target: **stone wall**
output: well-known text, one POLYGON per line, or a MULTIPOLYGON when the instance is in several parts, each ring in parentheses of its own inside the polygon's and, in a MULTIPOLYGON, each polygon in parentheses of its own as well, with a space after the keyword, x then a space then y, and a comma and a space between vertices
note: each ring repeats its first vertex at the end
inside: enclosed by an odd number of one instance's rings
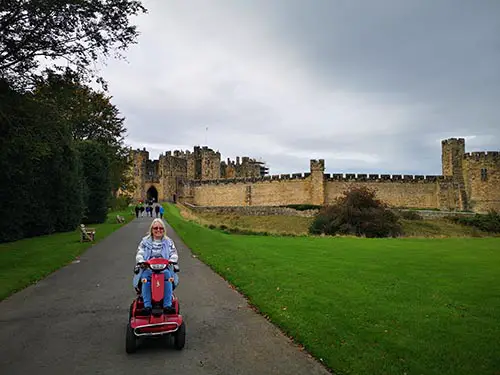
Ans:
POLYGON ((357 175, 356 177, 336 176, 327 178, 325 193, 325 203, 329 204, 333 203, 335 199, 341 196, 343 192, 354 186, 362 186, 376 191, 377 197, 389 205, 395 207, 424 208, 440 208, 437 196, 438 185, 436 180, 432 178, 415 180, 413 176, 407 176, 406 180, 403 176, 393 176, 384 180, 379 177, 376 180, 373 176, 371 181, 361 175, 357 175))
POLYGON ((380 175, 348 174, 344 175, 338 174, 331 175, 322 173, 323 164, 319 161, 311 160, 311 173, 301 174, 267 176, 262 178, 226 179, 194 183, 191 187, 191 193, 186 201, 199 206, 215 206, 219 207, 242 206, 283 206, 293 204, 330 204, 346 190, 354 186, 364 186, 376 191, 377 197, 393 207, 453 210, 457 208, 457 194, 451 178, 440 176, 380 175))
POLYGON ((245 207, 239 206, 198 206, 186 203, 186 206, 196 212, 205 213, 228 214, 233 214, 253 216, 268 216, 272 215, 289 216, 311 217, 315 216, 318 210, 307 210, 301 211, 286 207, 264 206, 249 206, 245 207))
POLYGON ((301 178, 299 179, 281 178, 281 176, 270 176, 268 178, 253 182, 245 179, 238 179, 211 181, 193 186, 192 203, 202 206, 275 206, 291 204, 305 204, 310 202, 310 179, 301 178))

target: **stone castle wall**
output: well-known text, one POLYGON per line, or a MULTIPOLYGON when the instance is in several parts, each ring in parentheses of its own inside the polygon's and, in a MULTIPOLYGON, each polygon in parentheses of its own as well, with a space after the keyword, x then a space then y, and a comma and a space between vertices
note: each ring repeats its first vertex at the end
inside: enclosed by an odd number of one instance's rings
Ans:
POLYGON ((442 175, 436 176, 410 175, 346 174, 324 174, 324 160, 310 160, 310 172, 269 176, 261 176, 261 164, 245 156, 240 164, 238 157, 235 163, 228 159, 227 163, 220 161, 220 153, 205 147, 195 147, 194 152, 182 151, 167 152, 166 156, 160 156, 159 164, 148 162, 148 153, 144 150, 135 152, 134 180, 139 187, 136 193, 137 200, 142 198, 151 184, 158 187, 159 200, 171 200, 174 195, 179 199, 200 206, 240 207, 259 206, 281 206, 291 204, 312 204, 317 205, 330 204, 345 191, 352 186, 365 186, 375 190, 379 199, 394 207, 451 210, 472 210, 478 212, 484 212, 490 209, 500 210, 500 152, 479 152, 465 153, 465 140, 461 138, 453 138, 442 141, 442 175), (147 171, 157 171, 157 176, 148 176, 147 171))
POLYGON ((194 184, 190 189, 191 193, 185 196, 187 202, 200 206, 280 206, 292 204, 330 204, 346 190, 354 186, 364 186, 375 190, 379 198, 391 206, 398 207, 433 209, 439 208, 445 210, 455 209, 456 201, 454 194, 450 194, 451 181, 441 176, 402 176, 372 175, 369 180, 366 175, 337 175, 319 174, 312 169, 311 173, 302 174, 267 176, 262 178, 234 179, 208 181, 194 184))

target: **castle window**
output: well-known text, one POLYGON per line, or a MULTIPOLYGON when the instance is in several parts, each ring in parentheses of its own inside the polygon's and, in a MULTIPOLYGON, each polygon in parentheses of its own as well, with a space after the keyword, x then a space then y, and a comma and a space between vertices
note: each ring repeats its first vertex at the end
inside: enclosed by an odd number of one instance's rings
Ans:
POLYGON ((481 179, 482 181, 486 181, 487 179, 487 170, 486 168, 482 168, 481 171, 481 179))

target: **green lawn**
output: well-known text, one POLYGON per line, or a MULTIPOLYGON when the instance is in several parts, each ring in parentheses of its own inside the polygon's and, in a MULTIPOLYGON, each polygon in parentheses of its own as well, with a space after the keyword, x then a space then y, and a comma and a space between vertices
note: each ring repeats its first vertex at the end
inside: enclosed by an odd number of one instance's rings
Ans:
MULTIPOLYGON (((93 243, 80 243, 80 230, 75 231, 30 238, 8 243, 0 244, 0 301, 12 294, 39 280, 72 261, 93 243)), ((128 210, 109 213, 107 222, 100 224, 86 225, 90 227, 96 228, 95 243, 103 239, 123 225, 116 223, 116 215, 122 215, 128 223, 134 217, 128 210)))
POLYGON ((401 239, 320 238, 316 237, 275 237, 230 235, 182 220, 175 206, 166 205, 166 218, 177 232, 199 257, 238 288, 266 316, 338 374, 500 374, 500 238, 401 239))

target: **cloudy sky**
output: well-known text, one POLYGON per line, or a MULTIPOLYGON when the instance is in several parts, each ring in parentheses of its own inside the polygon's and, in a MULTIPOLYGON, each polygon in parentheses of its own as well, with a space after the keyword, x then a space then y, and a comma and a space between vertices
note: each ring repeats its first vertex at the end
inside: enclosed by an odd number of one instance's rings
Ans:
POLYGON ((145 0, 149 13, 135 19, 142 33, 137 43, 126 54, 128 61, 110 61, 101 73, 108 81, 113 101, 126 117, 127 143, 135 148, 147 147, 153 159, 166 150, 191 149, 195 145, 206 145, 220 151, 223 159, 246 155, 267 161, 271 174, 309 171, 309 158, 324 158, 328 173, 383 173, 440 174, 440 140, 449 137, 466 137, 466 151, 500 150, 500 1, 496 0, 229 0, 145 0))

